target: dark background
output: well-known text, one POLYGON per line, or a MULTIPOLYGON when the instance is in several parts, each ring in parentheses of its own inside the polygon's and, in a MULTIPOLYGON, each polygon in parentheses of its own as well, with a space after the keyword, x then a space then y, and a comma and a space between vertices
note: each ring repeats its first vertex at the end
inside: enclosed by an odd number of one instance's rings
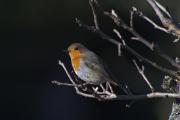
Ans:
MULTIPOLYGON (((0 31, 2 49, 1 66, 2 80, 1 101, 2 119, 27 120, 97 120, 102 119, 106 120, 111 119, 132 120, 130 119, 147 120, 166 120, 171 110, 171 100, 166 100, 158 99, 138 101, 129 109, 124 106, 130 101, 120 101, 98 102, 97 100, 89 99, 79 96, 75 92, 73 88, 52 85, 50 81, 55 80, 69 82, 62 68, 58 66, 58 59, 64 61, 70 71, 71 69, 68 56, 61 51, 65 49, 73 42, 80 42, 99 55, 103 58, 116 76, 117 78, 122 79, 127 82, 134 93, 141 94, 149 92, 149 89, 130 61, 128 53, 125 52, 121 57, 117 57, 116 47, 114 45, 83 29, 79 28, 75 22, 75 18, 78 17, 84 22, 91 25, 93 24, 91 11, 87 0, 18 0, 10 1, 0 1, 1 14, 0 31)), ((136 30, 151 41, 154 41, 160 44, 163 50, 173 57, 179 56, 179 43, 175 44, 172 43, 173 37, 153 29, 153 27, 146 22, 136 17, 136 30)), ((160 24, 154 13, 148 4, 143 0, 136 1, 128 0, 101 0, 100 2, 106 10, 115 9, 122 18, 128 23, 129 21, 129 11, 133 5, 142 10, 147 15, 160 24)), ((167 67, 169 65, 160 59, 139 43, 131 42, 129 38, 130 34, 119 29, 129 45, 130 45, 146 57, 166 65, 167 67)), ((164 74, 148 66, 146 72, 153 85, 155 86, 156 90, 162 90, 160 87, 164 74)), ((112 28, 114 28, 111 21, 107 17, 103 17, 101 13, 98 12, 101 28, 108 34, 116 37, 112 32, 112 28)), ((165 1, 159 1, 164 5, 169 7, 172 15, 178 16, 176 19, 179 20, 179 4, 180 4, 179 0, 165 1)))

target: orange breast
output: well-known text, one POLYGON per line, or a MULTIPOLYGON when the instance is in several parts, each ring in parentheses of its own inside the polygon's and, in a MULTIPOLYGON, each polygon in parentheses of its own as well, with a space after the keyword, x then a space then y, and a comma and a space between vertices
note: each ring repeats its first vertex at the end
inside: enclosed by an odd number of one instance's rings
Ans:
POLYGON ((69 54, 71 59, 71 63, 74 70, 75 72, 78 68, 80 63, 80 52, 78 51, 71 51, 69 54))

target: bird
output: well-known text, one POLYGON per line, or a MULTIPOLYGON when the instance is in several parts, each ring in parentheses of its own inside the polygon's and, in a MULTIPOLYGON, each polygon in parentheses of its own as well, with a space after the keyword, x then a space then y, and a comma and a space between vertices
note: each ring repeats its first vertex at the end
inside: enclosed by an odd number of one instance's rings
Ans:
POLYGON ((113 80, 112 76, 110 73, 109 69, 108 69, 106 64, 102 61, 100 57, 96 55, 93 51, 90 50, 80 43, 73 43, 71 44, 70 44, 67 50, 68 53, 70 57, 71 63, 73 70, 78 77, 79 78, 89 84, 96 85, 100 85, 104 83, 108 82, 114 85, 118 86, 127 94, 131 94, 130 90, 128 89, 126 85, 123 85, 119 84, 113 80))

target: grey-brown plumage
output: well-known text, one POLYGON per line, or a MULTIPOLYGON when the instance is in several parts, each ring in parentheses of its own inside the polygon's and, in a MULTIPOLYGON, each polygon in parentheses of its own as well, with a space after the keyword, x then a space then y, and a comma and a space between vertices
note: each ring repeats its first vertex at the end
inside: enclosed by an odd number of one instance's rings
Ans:
POLYGON ((71 60, 71 61, 74 71, 78 77, 87 83, 95 85, 99 85, 104 83, 107 82, 108 82, 120 87, 128 94, 129 90, 126 89, 128 88, 123 87, 122 84, 118 84, 118 82, 113 80, 113 77, 109 71, 109 70, 102 60, 93 52, 86 48, 86 47, 79 43, 72 43, 68 48, 69 53, 71 60))

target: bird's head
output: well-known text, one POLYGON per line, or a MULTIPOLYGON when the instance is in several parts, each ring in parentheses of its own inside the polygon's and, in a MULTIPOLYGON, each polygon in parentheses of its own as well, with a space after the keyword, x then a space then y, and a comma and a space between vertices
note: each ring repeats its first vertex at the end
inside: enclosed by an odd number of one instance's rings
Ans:
POLYGON ((67 49, 69 55, 71 59, 73 59, 77 57, 79 57, 83 54, 88 50, 85 46, 79 43, 73 43, 68 47, 68 51, 67 49))

